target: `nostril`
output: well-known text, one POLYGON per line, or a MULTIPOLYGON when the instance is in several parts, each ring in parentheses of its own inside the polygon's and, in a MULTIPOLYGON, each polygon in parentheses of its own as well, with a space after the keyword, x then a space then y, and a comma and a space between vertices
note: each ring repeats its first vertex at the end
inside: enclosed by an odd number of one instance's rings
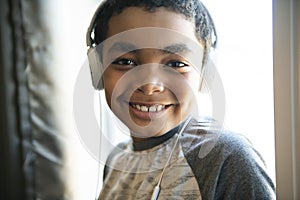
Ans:
POLYGON ((138 90, 139 91, 145 94, 146 95, 152 95, 154 93, 159 93, 164 91, 164 85, 161 83, 148 83, 146 84, 145 84, 139 87, 138 90))

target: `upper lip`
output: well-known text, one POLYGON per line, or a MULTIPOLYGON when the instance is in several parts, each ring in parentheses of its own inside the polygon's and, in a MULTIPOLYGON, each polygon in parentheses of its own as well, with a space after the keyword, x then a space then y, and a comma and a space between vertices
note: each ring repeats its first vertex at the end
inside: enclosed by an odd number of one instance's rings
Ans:
POLYGON ((165 103, 153 102, 142 102, 130 101, 129 104, 135 104, 143 106, 145 106, 149 107, 155 105, 163 105, 164 106, 171 105, 171 103, 167 104, 169 103, 165 103))

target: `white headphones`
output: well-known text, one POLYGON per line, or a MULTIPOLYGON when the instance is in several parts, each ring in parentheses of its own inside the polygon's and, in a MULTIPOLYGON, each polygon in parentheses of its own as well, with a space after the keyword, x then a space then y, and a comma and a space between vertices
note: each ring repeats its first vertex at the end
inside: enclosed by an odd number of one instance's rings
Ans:
POLYGON ((96 19, 101 6, 100 4, 97 9, 93 16, 87 31, 86 36, 86 44, 88 48, 87 55, 91 73, 92 82, 93 86, 96 90, 100 90, 104 88, 103 85, 103 81, 102 76, 104 71, 102 63, 100 56, 101 49, 97 48, 97 47, 94 40, 92 36, 94 32, 96 19))

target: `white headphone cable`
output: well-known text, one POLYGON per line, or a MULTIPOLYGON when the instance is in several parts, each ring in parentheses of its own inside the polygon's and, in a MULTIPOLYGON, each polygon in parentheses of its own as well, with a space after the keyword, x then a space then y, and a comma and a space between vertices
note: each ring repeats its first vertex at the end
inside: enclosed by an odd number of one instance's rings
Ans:
POLYGON ((174 145, 171 151, 164 167, 160 175, 159 181, 158 182, 154 189, 153 194, 152 192, 151 200, 157 200, 158 197, 160 192, 160 186, 164 172, 168 165, 171 159, 173 153, 176 147, 180 137, 190 121, 192 117, 193 116, 189 116, 184 124, 181 128, 179 132, 174 145))
POLYGON ((98 200, 98 193, 100 178, 100 174, 101 158, 101 150, 102 134, 102 110, 101 99, 101 95, 100 91, 97 91, 98 95, 99 111, 99 121, 100 131, 99 135, 100 133, 99 140, 99 158, 97 168, 98 168, 97 179, 96 189, 95 200, 98 200))

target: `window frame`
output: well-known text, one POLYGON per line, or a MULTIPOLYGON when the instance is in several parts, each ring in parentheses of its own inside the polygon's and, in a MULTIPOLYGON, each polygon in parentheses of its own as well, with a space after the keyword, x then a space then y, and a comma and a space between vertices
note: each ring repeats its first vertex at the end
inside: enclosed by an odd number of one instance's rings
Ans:
POLYGON ((296 199, 300 198, 300 147, 299 108, 299 76, 300 78, 299 69, 299 36, 300 32, 299 29, 300 17, 299 12, 300 8, 300 4, 298 0, 273 0, 273 50, 274 74, 274 85, 275 139, 276 163, 276 175, 277 199, 296 199))

